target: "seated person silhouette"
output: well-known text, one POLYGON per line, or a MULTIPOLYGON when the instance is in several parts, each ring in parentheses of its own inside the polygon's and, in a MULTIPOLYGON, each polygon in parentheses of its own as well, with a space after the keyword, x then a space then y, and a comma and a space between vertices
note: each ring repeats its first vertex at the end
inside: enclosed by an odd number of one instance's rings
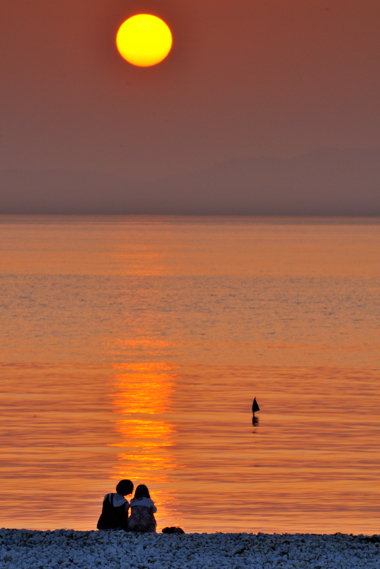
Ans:
POLYGON ((156 532, 156 522, 154 514, 157 510, 157 509, 150 497, 149 489, 144 485, 139 485, 136 489, 134 498, 131 501, 131 515, 128 520, 128 530, 138 532, 156 532))
POLYGON ((121 480, 116 487, 116 493, 110 493, 105 496, 103 502, 102 511, 97 524, 97 528, 100 530, 114 530, 125 529, 127 528, 128 518, 129 503, 125 498, 126 495, 132 494, 133 490, 133 483, 129 480, 121 480))

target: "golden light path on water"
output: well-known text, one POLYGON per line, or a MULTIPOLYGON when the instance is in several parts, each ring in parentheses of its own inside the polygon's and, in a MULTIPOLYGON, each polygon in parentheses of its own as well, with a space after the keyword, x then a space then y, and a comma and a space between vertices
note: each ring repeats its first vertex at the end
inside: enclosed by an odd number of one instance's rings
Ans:
POLYGON ((173 392, 175 379, 173 372, 174 366, 162 363, 147 363, 141 364, 118 364, 114 365, 115 375, 112 387, 112 396, 115 412, 118 417, 114 420, 116 432, 121 435, 122 441, 110 444, 119 450, 117 457, 118 461, 113 470, 112 478, 119 480, 125 478, 132 479, 136 488, 138 484, 146 484, 150 490, 154 489, 155 502, 158 508, 157 520, 169 518, 168 507, 174 500, 173 491, 168 490, 169 478, 168 474, 179 467, 172 452, 174 425, 163 418, 170 409, 170 400, 173 392))

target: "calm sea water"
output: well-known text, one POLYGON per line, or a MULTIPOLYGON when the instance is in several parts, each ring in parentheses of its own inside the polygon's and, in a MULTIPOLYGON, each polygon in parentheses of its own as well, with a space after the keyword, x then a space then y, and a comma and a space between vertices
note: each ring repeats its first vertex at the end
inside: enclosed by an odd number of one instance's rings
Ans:
POLYGON ((181 525, 187 531, 315 532, 379 533, 380 522, 380 220, 241 218, 118 218, 0 217, 0 357, 1 527, 94 529, 104 497, 121 477, 147 484, 157 505, 159 530, 166 525, 181 525), (252 425, 251 403, 255 395, 260 405, 259 424, 252 425))

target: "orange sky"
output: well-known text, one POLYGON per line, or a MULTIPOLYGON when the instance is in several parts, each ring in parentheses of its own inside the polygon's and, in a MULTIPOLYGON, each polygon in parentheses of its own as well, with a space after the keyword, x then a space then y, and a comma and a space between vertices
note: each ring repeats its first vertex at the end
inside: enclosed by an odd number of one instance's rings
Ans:
POLYGON ((64 2, 12 0, 3 4, 0 26, 2 80, 0 86, 2 114, 0 169, 66 169, 98 172, 126 177, 150 179, 188 173, 233 158, 267 156, 290 157, 322 148, 380 148, 380 36, 379 32, 380 4, 378 0, 159 0, 68 0, 64 2), (174 38, 173 50, 163 63, 148 69, 135 68, 122 60, 115 49, 114 38, 120 23, 134 13, 146 11, 159 15, 171 26, 174 38))

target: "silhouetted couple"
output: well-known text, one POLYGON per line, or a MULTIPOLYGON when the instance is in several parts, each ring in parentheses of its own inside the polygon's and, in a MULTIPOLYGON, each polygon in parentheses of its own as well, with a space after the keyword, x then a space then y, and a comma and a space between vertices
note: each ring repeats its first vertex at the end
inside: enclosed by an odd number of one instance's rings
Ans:
POLYGON ((124 497, 132 494, 134 486, 130 480, 121 480, 116 487, 116 493, 111 493, 106 495, 103 501, 102 512, 97 524, 97 528, 101 530, 117 530, 122 529, 127 531, 142 532, 156 532, 156 521, 154 515, 157 509, 150 497, 148 488, 144 485, 137 486, 134 497, 130 502, 124 497), (128 516, 130 507, 132 515, 128 516))

